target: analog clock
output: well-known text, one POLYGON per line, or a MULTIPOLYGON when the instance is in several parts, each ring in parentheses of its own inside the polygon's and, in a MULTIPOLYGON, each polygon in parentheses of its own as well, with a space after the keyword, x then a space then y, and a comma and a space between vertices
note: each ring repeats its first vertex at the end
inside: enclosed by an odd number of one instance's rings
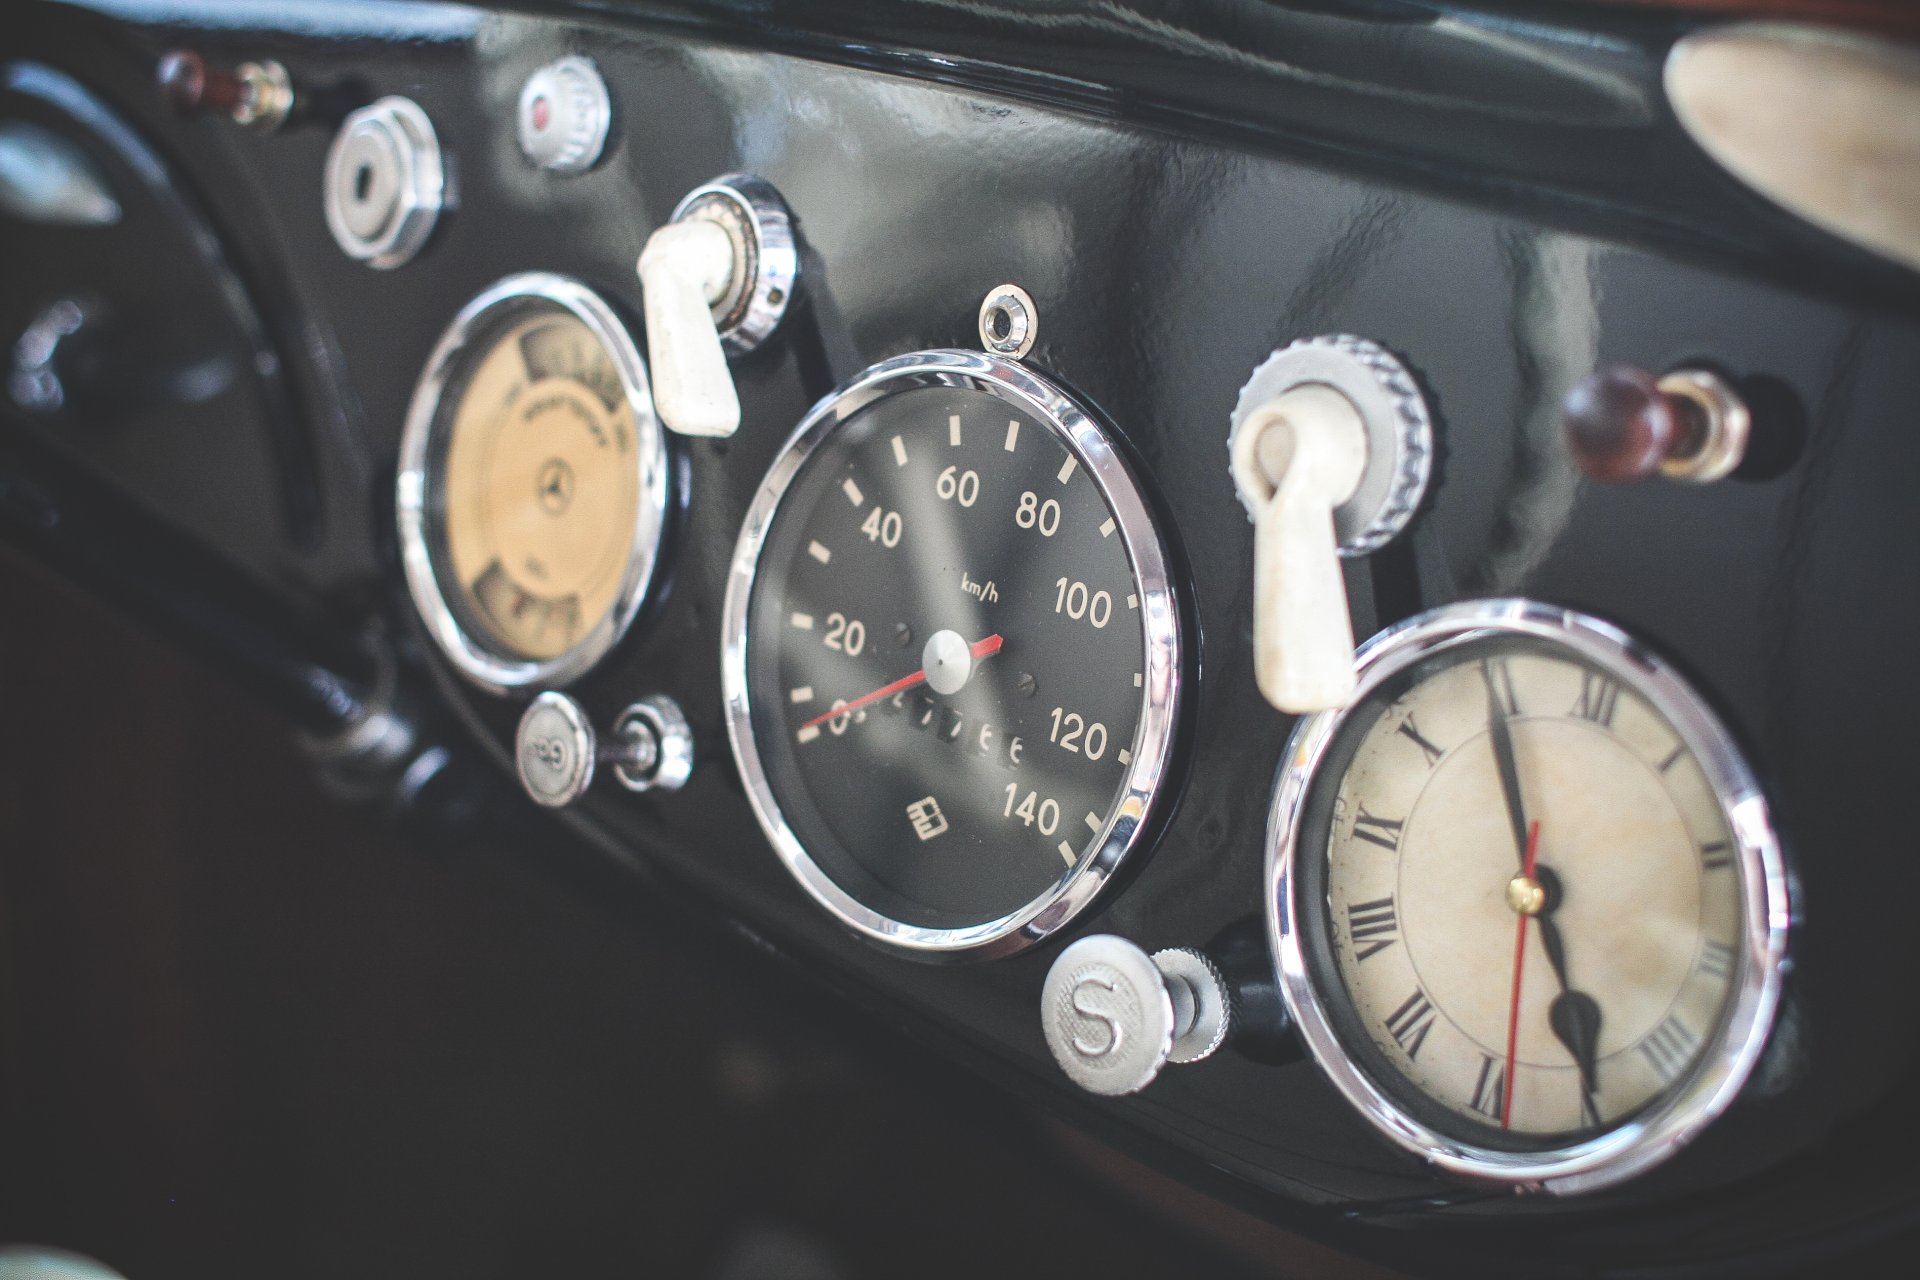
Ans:
POLYGON ((1679 677, 1610 625, 1530 601, 1497 601, 1437 611, 1378 637, 1362 650, 1361 688, 1349 708, 1302 722, 1277 788, 1272 824, 1273 924, 1285 991, 1313 1052, 1338 1086, 1388 1136, 1454 1172, 1563 1191, 1606 1185, 1661 1160, 1728 1104, 1751 1071, 1777 1006, 1787 923, 1786 876, 1760 791, 1719 722, 1679 677))

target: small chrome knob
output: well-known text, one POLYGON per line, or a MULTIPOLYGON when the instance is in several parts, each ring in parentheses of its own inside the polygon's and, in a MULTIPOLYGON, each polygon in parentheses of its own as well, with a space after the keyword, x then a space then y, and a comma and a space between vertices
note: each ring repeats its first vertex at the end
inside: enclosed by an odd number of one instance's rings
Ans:
POLYGON ((524 789, 535 802, 548 807, 562 807, 578 799, 590 788, 599 765, 608 765, 621 786, 636 792, 679 789, 689 778, 694 760, 691 730, 677 704, 662 694, 646 698, 626 708, 617 719, 609 742, 599 742, 584 707, 568 695, 549 690, 536 697, 522 715, 516 736, 516 770, 524 789))
POLYGON ((1042 1030, 1055 1059, 1074 1084, 1101 1096, 1125 1096, 1145 1089, 1168 1063, 1192 1063, 1208 1057, 1224 1043, 1231 1028, 1232 1002, 1221 972, 1203 952, 1189 948, 1169 949, 1150 955, 1130 941, 1114 935, 1094 935, 1076 941, 1061 953, 1048 973, 1042 992, 1042 1030))
POLYGON ((518 100, 517 127, 519 145, 529 161, 542 168, 563 174, 589 171, 602 155, 611 124, 611 104, 607 86, 591 60, 577 55, 559 59, 536 70, 527 78, 518 100))
POLYGON ((689 780, 694 762, 693 738, 689 724, 676 702, 665 695, 651 695, 627 707, 615 722, 613 736, 626 748, 628 755, 612 762, 616 780, 629 791, 644 792, 651 790, 677 791, 689 780))
POLYGON ((591 784, 596 764, 596 737, 584 709, 572 697, 550 690, 537 696, 522 715, 516 735, 516 769, 523 787, 535 802, 548 807, 562 807, 583 795, 591 784))
POLYGON ((343 122, 328 151, 323 182, 324 210, 328 226, 342 252, 377 269, 393 269, 412 259, 428 241, 448 199, 445 161, 430 119, 416 103, 393 95, 351 113, 343 122))

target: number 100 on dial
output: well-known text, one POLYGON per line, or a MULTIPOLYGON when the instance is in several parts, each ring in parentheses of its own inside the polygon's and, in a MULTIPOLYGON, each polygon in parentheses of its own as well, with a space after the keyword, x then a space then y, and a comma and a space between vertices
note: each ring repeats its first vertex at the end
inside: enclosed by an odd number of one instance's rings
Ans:
POLYGON ((1090 411, 1024 366, 977 353, 938 351, 902 357, 871 368, 809 412, 762 484, 737 545, 726 600, 724 668, 731 742, 757 816, 787 868, 815 900, 860 933, 911 952, 985 955, 1017 950, 1065 924, 1148 837, 1171 747, 1182 665, 1178 616, 1162 544, 1132 474, 1090 411))

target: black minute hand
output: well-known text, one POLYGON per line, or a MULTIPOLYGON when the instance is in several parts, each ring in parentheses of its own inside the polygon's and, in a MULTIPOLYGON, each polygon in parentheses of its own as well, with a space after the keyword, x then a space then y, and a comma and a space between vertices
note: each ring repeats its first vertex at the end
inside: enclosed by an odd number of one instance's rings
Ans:
MULTIPOLYGON (((1602 1014, 1593 996, 1569 986, 1564 940, 1553 915, 1563 895, 1558 879, 1549 868, 1535 866, 1531 873, 1545 891, 1545 906, 1533 917, 1540 930, 1542 945, 1561 989, 1549 1008, 1549 1027, 1577 1064, 1580 1073, 1583 1115, 1596 1126, 1599 1118, 1593 1096, 1597 1088, 1597 1051, 1602 1014)), ((1482 661, 1481 670, 1489 700, 1489 728, 1492 747, 1523 873, 1528 872, 1527 859, 1529 825, 1520 785, 1509 722, 1509 702, 1502 697, 1489 661, 1482 661)))
POLYGON ((1501 697, 1489 662, 1482 660, 1481 671, 1488 693, 1490 735, 1503 793, 1513 832, 1517 855, 1524 869, 1528 839, 1528 824, 1517 771, 1507 709, 1501 697))

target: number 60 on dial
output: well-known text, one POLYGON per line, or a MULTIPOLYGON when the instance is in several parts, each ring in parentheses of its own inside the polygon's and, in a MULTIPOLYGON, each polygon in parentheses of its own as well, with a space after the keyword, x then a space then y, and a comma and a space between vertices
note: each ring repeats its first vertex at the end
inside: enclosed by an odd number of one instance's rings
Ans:
POLYGON ((1169 763, 1181 681, 1180 625, 1163 546, 1130 470, 1089 409, 1023 365, 976 353, 937 350, 893 359, 864 372, 809 412, 760 487, 736 549, 725 603, 723 668, 731 743, 756 814, 782 860, 808 894, 852 929, 900 950, 923 955, 998 955, 1030 944, 1068 922, 1151 833, 1169 763))

